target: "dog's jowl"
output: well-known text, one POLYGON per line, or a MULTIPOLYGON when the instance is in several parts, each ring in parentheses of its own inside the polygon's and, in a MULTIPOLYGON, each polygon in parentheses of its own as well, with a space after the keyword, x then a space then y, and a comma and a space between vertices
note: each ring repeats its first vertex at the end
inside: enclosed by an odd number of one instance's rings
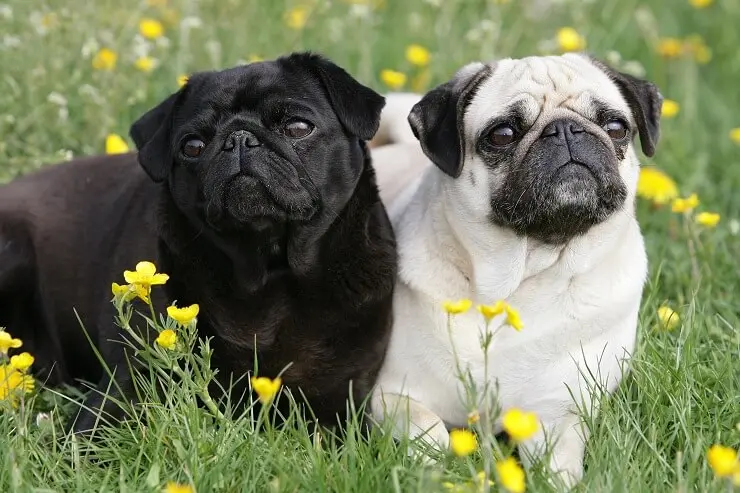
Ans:
MULTIPOLYGON (((359 405, 370 390, 383 359, 389 335, 396 263, 395 240, 380 198, 365 142, 376 132, 384 99, 328 60, 314 54, 294 54, 276 60, 193 75, 184 87, 133 123, 130 133, 139 154, 82 158, 28 175, 0 188, 0 324, 22 338, 51 382, 100 381, 98 390, 121 388, 126 399, 133 399, 132 385, 111 302, 111 284, 140 261, 150 260, 171 277, 164 288, 153 291, 158 311, 175 301, 181 306, 200 304, 199 334, 213 338, 214 361, 226 383, 252 372, 256 353, 260 375, 274 377, 287 367, 282 380, 298 399, 303 394, 319 421, 332 426, 344 414, 349 396, 359 405), (116 369, 117 384, 110 386, 76 317, 76 311, 109 366, 116 369)), ((99 410, 115 414, 121 411, 92 393, 73 427, 77 432, 90 429, 99 410)))
MULTIPOLYGON (((374 413, 395 423, 397 430, 447 446, 449 427, 465 427, 469 412, 476 411, 490 423, 495 408, 482 401, 476 410, 463 405, 455 358, 464 372, 470 372, 479 391, 488 383, 504 412, 513 408, 536 412, 541 422, 538 433, 520 447, 525 460, 543 453, 547 436, 553 448, 548 465, 570 483, 583 475, 584 442, 588 435, 577 410, 596 410, 600 388, 612 392, 621 379, 635 344, 638 311, 647 270, 646 252, 633 208, 640 162, 633 146, 638 137, 644 154, 654 155, 662 97, 653 84, 618 72, 585 55, 573 54, 558 57, 535 57, 469 64, 458 71, 454 78, 409 105, 409 95, 390 95, 380 126, 407 125, 396 105, 407 105, 408 123, 419 142, 398 142, 373 149, 380 189, 395 229, 399 252, 399 280, 394 297, 394 331, 372 404, 374 413), (503 301, 519 313, 515 331, 505 313, 494 316, 487 327, 483 315, 475 309, 453 316, 451 329, 442 303, 464 299, 483 306, 503 301), (494 334, 486 358, 481 346, 487 330, 494 334)), ((382 134, 404 135, 384 128, 382 134)))

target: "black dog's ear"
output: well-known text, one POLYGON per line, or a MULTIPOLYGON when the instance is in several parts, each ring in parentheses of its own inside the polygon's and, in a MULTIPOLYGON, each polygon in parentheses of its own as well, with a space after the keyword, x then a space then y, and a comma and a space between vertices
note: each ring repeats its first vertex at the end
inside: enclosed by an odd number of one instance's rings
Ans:
POLYGON ((154 182, 162 182, 168 177, 172 163, 170 136, 172 125, 172 113, 181 91, 171 95, 157 106, 147 112, 131 125, 129 133, 138 150, 138 162, 154 182))
POLYGON ((589 57, 594 64, 609 76, 609 77, 617 86, 630 107, 632 113, 637 125, 643 153, 649 157, 653 157, 660 135, 660 121, 662 109, 663 98, 656 85, 650 82, 613 69, 605 63, 593 57, 589 57))
POLYGON ((373 90, 360 83, 346 71, 321 55, 310 53, 295 53, 285 58, 288 62, 296 63, 306 68, 319 78, 326 90, 333 108, 342 124, 348 132, 365 141, 372 139, 379 127, 381 111, 385 105, 385 98, 373 90))
POLYGON ((481 63, 472 63, 460 69, 451 80, 431 90, 413 107, 408 117, 408 121, 426 156, 445 173, 454 178, 458 177, 462 171, 465 149, 463 121, 465 110, 481 81, 491 73, 490 67, 481 63))

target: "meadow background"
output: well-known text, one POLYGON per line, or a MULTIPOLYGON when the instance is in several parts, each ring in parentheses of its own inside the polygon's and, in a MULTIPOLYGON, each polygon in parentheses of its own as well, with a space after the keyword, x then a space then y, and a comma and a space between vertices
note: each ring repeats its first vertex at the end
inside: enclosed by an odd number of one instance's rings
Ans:
MULTIPOLYGON (((587 469, 581 491, 726 491, 732 488, 729 481, 716 478, 707 462, 707 449, 714 443, 740 447, 740 242, 740 90, 740 3, 736 0, 495 0, 318 0, 314 1, 206 0, 87 1, 79 0, 0 0, 0 181, 73 156, 118 151, 131 144, 126 132, 136 117, 177 89, 182 78, 193 71, 222 68, 306 48, 326 54, 366 84, 384 92, 390 87, 422 91, 447 80, 458 67, 470 61, 584 49, 620 69, 653 80, 667 100, 657 154, 643 165, 664 174, 645 174, 637 207, 652 265, 641 312, 639 343, 632 371, 616 395, 605 403, 601 417, 588 423, 594 433, 586 453, 587 469), (673 213, 671 199, 696 193, 701 204, 692 211, 673 213)), ((465 490, 479 459, 447 457, 438 468, 425 468, 379 432, 369 442, 351 440, 343 446, 312 440, 302 428, 257 433, 247 418, 216 426, 182 389, 172 388, 147 408, 147 427, 125 426, 95 446, 97 462, 85 459, 84 446, 64 436, 62 422, 71 405, 57 394, 44 389, 17 409, 0 411, 0 491, 160 491, 170 480, 200 491, 430 491, 465 490)), ((542 473, 537 467, 527 475, 529 491, 550 491, 542 473)))

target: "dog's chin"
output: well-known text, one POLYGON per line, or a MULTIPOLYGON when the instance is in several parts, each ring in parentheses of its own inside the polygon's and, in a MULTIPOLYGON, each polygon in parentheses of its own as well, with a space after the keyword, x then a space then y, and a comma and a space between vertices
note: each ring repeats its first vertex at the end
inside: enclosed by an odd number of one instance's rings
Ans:
POLYGON ((622 208, 627 197, 627 190, 624 183, 616 172, 595 173, 591 167, 577 163, 568 163, 554 171, 549 177, 541 177, 533 182, 509 189, 505 198, 492 201, 494 223, 510 227, 519 234, 550 244, 563 244, 576 237, 585 234, 593 227, 603 222, 622 208))
POLYGON ((265 229, 275 225, 298 222, 308 222, 317 212, 318 208, 315 200, 311 198, 309 192, 286 195, 278 188, 271 190, 256 178, 242 174, 230 180, 225 187, 219 205, 212 201, 206 209, 206 219, 213 228, 218 230, 229 229, 265 229))

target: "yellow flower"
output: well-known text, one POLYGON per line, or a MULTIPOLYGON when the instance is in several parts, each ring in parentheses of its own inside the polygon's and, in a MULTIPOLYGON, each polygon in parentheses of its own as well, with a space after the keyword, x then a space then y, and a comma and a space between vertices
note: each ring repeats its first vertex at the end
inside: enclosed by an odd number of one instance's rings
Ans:
POLYGON ((273 379, 266 377, 251 377, 250 382, 251 380, 252 389, 256 392, 261 403, 265 405, 270 403, 278 392, 282 384, 282 381, 280 377, 273 379))
POLYGON ((699 35, 691 35, 686 38, 684 45, 685 50, 693 55, 694 59, 697 63, 704 64, 708 63, 712 57, 712 51, 706 44, 703 38, 699 35))
POLYGON ((737 127, 730 130, 729 135, 730 140, 736 144, 740 144, 740 127, 737 127))
POLYGON ((166 349, 171 350, 174 348, 177 342, 177 335, 173 330, 169 329, 165 329, 159 334, 155 341, 158 345, 166 349))
POLYGON ((707 455, 707 460, 714 473, 718 477, 728 477, 732 475, 737 471, 738 465, 738 453, 732 448, 717 444, 713 444, 709 449, 707 455))
POLYGON ((507 491, 514 493, 523 493, 526 489, 525 475, 523 470, 514 458, 510 457, 498 462, 495 465, 498 477, 501 484, 507 491))
POLYGON ((695 193, 684 199, 680 198, 674 199, 672 206, 672 212, 679 213, 686 213, 690 212, 698 206, 700 202, 697 195, 695 193))
POLYGON ((310 12, 308 7, 304 5, 300 5, 289 10, 285 13, 284 17, 284 21, 286 25, 290 28, 295 30, 299 30, 303 29, 307 22, 310 12))
POLYGON ((680 318, 678 314, 672 309, 666 305, 661 305, 657 311, 658 317, 660 321, 661 327, 667 330, 671 330, 678 326, 680 322, 680 318))
POLYGON ((578 33, 573 27, 563 27, 557 31, 557 42, 561 50, 566 52, 573 51, 582 51, 586 46, 585 38, 578 33))
POLYGON ((35 359, 31 354, 27 352, 20 353, 22 354, 12 356, 10 359, 10 366, 14 369, 20 372, 24 372, 28 370, 32 365, 34 363, 35 359))
POLYGON ((430 61, 431 56, 428 50, 422 46, 417 44, 411 44, 406 48, 405 55, 407 60, 413 65, 421 67, 428 65, 430 61))
POLYGON ((684 47, 682 41, 676 38, 664 38, 659 40, 656 50, 661 57, 668 58, 676 58, 682 55, 684 47))
POLYGON ((505 301, 500 300, 492 305, 478 305, 477 310, 482 314, 486 321, 490 321, 490 319, 503 313, 505 308, 505 301))
POLYGON ((140 21, 139 26, 139 32, 144 38, 153 40, 162 37, 164 33, 164 27, 161 22, 157 20, 149 18, 145 18, 140 21))
POLYGON ((650 200, 659 205, 666 204, 678 196, 678 189, 676 184, 668 175, 656 168, 652 167, 641 168, 637 188, 637 195, 650 200))
POLYGON ((713 228, 717 225, 720 220, 720 214, 716 213, 706 212, 701 213, 697 214, 695 219, 696 223, 702 226, 709 228, 713 228))
POLYGON ((662 104, 662 108, 661 113, 662 117, 668 118, 672 118, 676 116, 680 110, 680 106, 675 100, 665 99, 662 104))
POLYGON ((0 365, 0 400, 10 400, 14 406, 17 401, 17 391, 27 394, 33 392, 35 385, 35 381, 32 376, 28 375, 23 372, 18 371, 10 365, 0 365))
POLYGON ((168 281, 169 277, 167 274, 161 273, 156 273, 156 267, 153 263, 146 261, 137 263, 135 272, 124 270, 124 278, 127 283, 146 287, 156 285, 163 285, 168 281))
POLYGON ((114 69, 116 65, 117 59, 117 53, 107 48, 103 48, 93 57, 92 61, 92 65, 94 69, 99 70, 107 70, 109 71, 114 69))
POLYGON ((460 301, 454 302, 448 300, 443 302, 443 307, 445 311, 449 314, 453 315, 460 314, 466 312, 470 309, 472 305, 472 301, 468 299, 461 299, 460 301))
POLYGON ((105 140, 105 154, 120 154, 129 152, 129 147, 125 140, 120 136, 116 134, 109 134, 105 140))
POLYGON ((709 6, 713 3, 713 0, 689 0, 690 5, 695 8, 700 9, 705 8, 709 6))
POLYGON ((178 87, 183 87, 188 81, 188 76, 183 74, 177 77, 177 81, 178 87))
POLYGON ((253 63, 260 62, 264 60, 264 58, 258 55, 253 54, 248 57, 248 61, 249 63, 253 63))
POLYGON ((20 339, 14 338, 6 331, 0 329, 0 354, 7 355, 9 349, 13 348, 14 349, 20 348, 22 346, 22 342, 20 339))
POLYGON ((188 307, 178 308, 175 306, 171 306, 167 307, 167 312, 169 317, 175 320, 182 325, 185 326, 189 325, 197 316, 199 312, 199 304, 194 304, 188 307))
POLYGON ((194 493, 195 490, 188 484, 181 484, 174 482, 168 482, 165 487, 163 493, 194 493))
POLYGON ((518 331, 521 331, 523 327, 523 323, 517 310, 507 304, 505 307, 506 317, 506 323, 518 331))
POLYGON ((152 71, 156 66, 156 61, 152 58, 147 56, 143 56, 135 59, 134 65, 137 69, 143 72, 148 73, 152 71))
POLYGON ((407 76, 401 72, 388 69, 383 69, 385 70, 381 70, 380 75, 381 81, 392 90, 397 90, 404 86, 407 80, 407 76))
POLYGON ((503 427, 509 436, 515 441, 520 442, 528 439, 537 432, 539 425, 536 414, 532 412, 524 412, 520 409, 512 408, 505 413, 502 420, 503 427))
POLYGON ((476 451, 477 447, 477 440, 475 435, 471 431, 462 429, 455 429, 450 432, 450 445, 453 452, 456 456, 463 457, 469 455, 476 451))
POLYGON ((478 411, 473 411, 468 414, 467 421, 468 425, 473 425, 479 422, 480 420, 480 415, 478 411))

